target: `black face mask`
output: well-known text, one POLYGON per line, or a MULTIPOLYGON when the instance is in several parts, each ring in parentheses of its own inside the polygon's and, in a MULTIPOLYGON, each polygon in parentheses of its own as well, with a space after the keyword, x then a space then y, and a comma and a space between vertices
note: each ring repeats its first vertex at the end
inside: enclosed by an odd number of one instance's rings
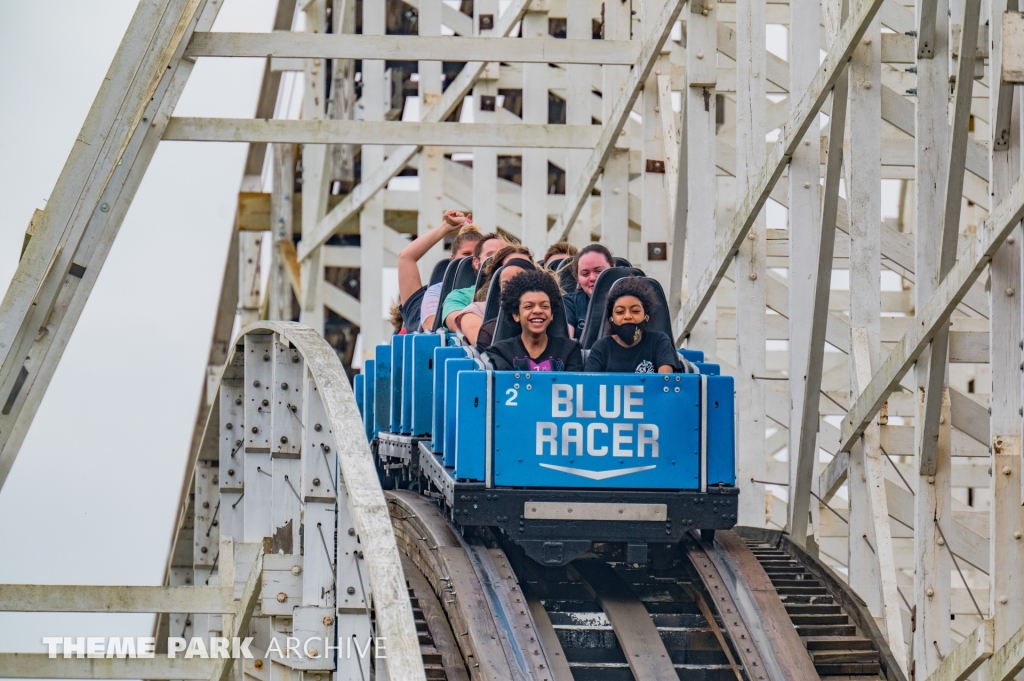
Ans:
POLYGON ((639 324, 627 324, 619 325, 610 321, 610 327, 611 333, 617 336, 627 345, 631 345, 638 341, 648 326, 649 318, 645 317, 639 324))

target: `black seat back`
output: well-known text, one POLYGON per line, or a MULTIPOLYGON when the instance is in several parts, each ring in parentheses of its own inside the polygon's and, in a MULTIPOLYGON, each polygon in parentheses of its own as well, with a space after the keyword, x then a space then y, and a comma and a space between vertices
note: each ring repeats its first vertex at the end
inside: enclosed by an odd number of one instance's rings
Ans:
MULTIPOLYGON (((553 318, 547 330, 548 337, 568 338, 568 324, 561 295, 557 294, 556 299, 551 301, 553 318)), ((499 309, 492 344, 510 338, 520 335, 522 331, 521 325, 514 322, 504 309, 499 309)), ((494 292, 492 282, 492 288, 489 292, 488 299, 488 308, 490 307, 491 293, 494 292)), ((494 295, 500 296, 500 288, 494 295)), ((498 280, 500 276, 496 275, 493 279, 498 280)))
POLYGON ((633 267, 631 263, 628 259, 621 257, 613 257, 614 262, 616 267, 633 267))
POLYGON ((553 271, 557 271, 562 268, 563 264, 567 261, 568 257, 560 257, 553 260, 545 266, 547 269, 553 271))
POLYGON ((479 292, 484 283, 485 275, 485 271, 490 261, 490 258, 486 258, 481 264, 476 274, 475 285, 475 292, 479 292))
POLYGON ((653 312, 648 312, 650 319, 648 328, 652 331, 659 331, 666 334, 670 339, 675 340, 669 312, 669 308, 666 295, 660 283, 655 279, 648 277, 644 277, 644 281, 652 288, 656 302, 656 308, 653 312))
POLYGON ((438 262, 433 269, 429 282, 429 285, 434 285, 443 282, 444 276, 448 266, 451 261, 446 259, 438 262))
POLYGON ((626 277, 644 275, 640 270, 630 267, 613 267, 602 271, 599 275, 588 307, 583 335, 580 341, 583 350, 589 350, 599 338, 603 337, 606 325, 605 308, 607 297, 614 283, 626 277))
POLYGON ((470 287, 475 285, 477 278, 477 272, 473 268, 473 257, 466 257, 460 264, 456 272, 453 289, 460 289, 470 287))
POLYGON ((500 279, 501 273, 504 269, 503 265, 493 275, 488 288, 484 313, 483 318, 484 325, 489 321, 496 320, 500 312, 500 295, 501 291, 500 284, 500 279))
POLYGON ((559 281, 560 287, 563 293, 569 293, 574 291, 578 288, 578 283, 574 271, 573 262, 574 264, 574 257, 570 257, 562 260, 556 275, 559 281))
POLYGON ((432 332, 436 332, 443 324, 443 320, 441 317, 441 311, 444 300, 447 296, 456 286, 456 275, 461 264, 466 261, 470 262, 471 269, 472 257, 466 257, 464 258, 451 260, 448 264, 443 278, 438 307, 431 330, 432 332))

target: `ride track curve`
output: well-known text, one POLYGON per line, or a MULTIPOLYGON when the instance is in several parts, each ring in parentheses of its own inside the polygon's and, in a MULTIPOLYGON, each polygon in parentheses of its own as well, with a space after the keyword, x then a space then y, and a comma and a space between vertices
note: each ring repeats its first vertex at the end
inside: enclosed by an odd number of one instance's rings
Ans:
MULTIPOLYGON (((853 653, 831 653, 832 667, 818 663, 795 621, 817 603, 792 600, 776 584, 780 551, 787 551, 783 536, 718 530, 710 543, 691 531, 679 543, 653 546, 647 566, 626 564, 623 549, 615 543, 595 544, 592 551, 562 567, 540 566, 496 530, 458 526, 432 498, 410 491, 383 491, 348 378, 334 350, 313 330, 295 323, 259 322, 240 331, 221 380, 221 389, 245 390, 245 400, 250 402, 252 348, 263 354, 263 362, 295 362, 290 371, 302 370, 305 395, 302 458, 314 441, 318 466, 323 441, 311 439, 310 418, 326 419, 330 429, 318 437, 333 437, 337 464, 321 461, 337 472, 338 534, 335 562, 339 619, 344 611, 341 516, 346 508, 360 549, 350 553, 365 565, 370 596, 365 615, 387 643, 387 672, 390 679, 601 681, 613 679, 748 679, 752 681, 829 678, 841 676, 905 681, 893 666, 878 627, 863 626, 864 614, 829 571, 808 555, 788 551, 786 557, 816 580, 814 588, 835 596, 827 617, 836 618, 846 611, 866 637, 853 653)), ((230 426, 227 402, 213 410, 192 465, 210 458, 230 426)), ((185 495, 183 518, 193 509, 185 495)), ((310 498, 302 515, 309 524, 310 498)))

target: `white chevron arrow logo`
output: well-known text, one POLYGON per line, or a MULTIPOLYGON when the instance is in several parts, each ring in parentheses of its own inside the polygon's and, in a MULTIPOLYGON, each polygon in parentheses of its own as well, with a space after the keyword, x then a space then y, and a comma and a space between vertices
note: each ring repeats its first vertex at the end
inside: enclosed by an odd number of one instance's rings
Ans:
POLYGON ((609 479, 656 468, 656 465, 647 466, 625 469, 605 471, 595 471, 583 470, 567 467, 543 463, 540 463, 542 467, 598 481, 609 479))

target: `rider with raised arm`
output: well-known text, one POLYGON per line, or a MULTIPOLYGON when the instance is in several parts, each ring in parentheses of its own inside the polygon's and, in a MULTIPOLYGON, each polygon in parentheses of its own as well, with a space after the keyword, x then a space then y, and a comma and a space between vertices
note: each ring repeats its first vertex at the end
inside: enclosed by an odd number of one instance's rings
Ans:
POLYGON ((418 264, 419 260, 436 244, 449 234, 457 230, 461 230, 452 243, 450 260, 470 256, 475 246, 482 236, 477 228, 469 223, 470 218, 457 210, 448 210, 444 214, 441 224, 414 240, 401 251, 398 260, 398 274, 400 305, 400 312, 407 332, 417 332, 431 324, 437 307, 441 284, 422 286, 418 264))

